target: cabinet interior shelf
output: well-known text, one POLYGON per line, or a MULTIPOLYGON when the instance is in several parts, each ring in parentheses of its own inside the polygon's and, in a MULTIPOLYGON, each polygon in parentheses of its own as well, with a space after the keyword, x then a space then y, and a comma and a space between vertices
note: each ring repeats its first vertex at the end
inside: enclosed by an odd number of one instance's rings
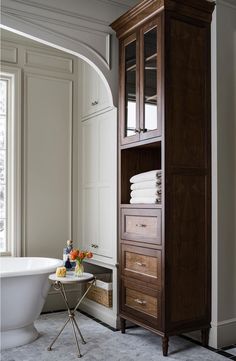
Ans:
POLYGON ((161 203, 145 204, 130 204, 130 194, 131 192, 130 185, 131 187, 130 178, 139 173, 145 172, 157 169, 161 169, 161 142, 153 142, 153 140, 151 144, 140 145, 140 141, 138 146, 133 146, 125 149, 121 149, 121 204, 125 204, 132 208, 152 208, 161 207, 161 203))
POLYGON ((154 101, 158 100, 157 99, 157 94, 150 96, 145 96, 145 102, 154 101))
POLYGON ((122 203, 121 205, 120 203, 120 208, 139 208, 143 209, 146 208, 150 208, 161 209, 162 208, 162 204, 138 204, 122 203))
POLYGON ((144 59, 145 61, 146 62, 147 62, 156 58, 157 57, 157 53, 155 53, 150 56, 144 59))
MULTIPOLYGON (((143 68, 146 70, 151 71, 156 71, 157 69, 157 67, 155 66, 147 65, 143 68)), ((129 67, 126 68, 126 72, 135 71, 136 69, 136 65, 136 64, 129 67)))
MULTIPOLYGON (((148 57, 144 59, 145 63, 155 59, 157 57, 157 53, 155 53, 153 54, 148 57)), ((136 65, 137 67, 136 63, 131 65, 126 68, 126 71, 129 71, 136 70, 136 65)), ((145 66, 145 69, 150 70, 156 70, 156 67, 154 66, 145 66)), ((134 61, 134 59, 133 59, 129 61, 129 63, 134 61)))
POLYGON ((133 65, 126 68, 127 73, 128 71, 132 71, 136 70, 136 64, 133 65))

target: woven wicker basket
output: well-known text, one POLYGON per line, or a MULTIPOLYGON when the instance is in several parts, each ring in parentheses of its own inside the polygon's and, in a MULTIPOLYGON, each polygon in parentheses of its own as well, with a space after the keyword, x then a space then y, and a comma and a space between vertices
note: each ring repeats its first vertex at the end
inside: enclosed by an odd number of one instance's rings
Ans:
MULTIPOLYGON (((96 285, 93 285, 90 290, 86 296, 89 299, 107 307, 112 307, 112 283, 110 282, 106 282, 99 279, 96 280, 96 285)), ((89 287, 88 283, 87 285, 87 289, 89 287)))

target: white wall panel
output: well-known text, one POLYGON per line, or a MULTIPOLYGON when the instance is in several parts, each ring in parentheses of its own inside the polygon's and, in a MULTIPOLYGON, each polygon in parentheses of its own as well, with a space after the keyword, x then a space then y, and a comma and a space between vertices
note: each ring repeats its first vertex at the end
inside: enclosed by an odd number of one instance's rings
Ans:
POLYGON ((57 72, 63 73, 61 72, 68 73, 72 73, 73 69, 73 60, 68 58, 65 58, 61 56, 57 56, 48 54, 42 52, 30 50, 26 50, 25 57, 25 64, 29 66, 34 67, 41 69, 44 69, 51 70, 54 72, 59 71, 57 72))
POLYGON ((116 203, 113 201, 115 197, 114 196, 112 187, 100 187, 98 191, 98 209, 99 223, 98 221, 99 233, 98 238, 100 242, 99 247, 99 254, 105 257, 111 258, 115 258, 116 238, 116 213, 114 207, 116 203))
POLYGON ((71 139, 72 113, 72 82, 51 77, 46 77, 36 74, 31 74, 25 73, 25 80, 25 177, 24 181, 25 187, 24 193, 25 197, 25 230, 26 256, 37 256, 60 257, 66 240, 70 236, 71 226, 71 139))
POLYGON ((81 168, 83 200, 82 201, 82 221, 81 225, 82 231, 82 242, 84 247, 90 249, 94 254, 94 260, 112 264, 116 264, 116 257, 117 227, 116 222, 117 218, 117 214, 116 210, 117 206, 117 173, 116 169, 117 165, 117 155, 116 142, 117 114, 115 109, 96 115, 85 121, 81 122, 82 144, 81 168), (91 247, 92 243, 97 247, 91 247))
POLYGON ((2 41, 1 47, 0 58, 1 56, 1 61, 7 62, 15 64, 17 63, 17 56, 18 52, 16 47, 9 45, 11 44, 7 44, 3 42, 2 41))
POLYGON ((98 130, 97 132, 98 127, 97 122, 91 119, 83 123, 82 128, 82 168, 79 170, 82 174, 82 182, 83 186, 94 184, 97 182, 98 168, 97 156, 98 140, 98 130))

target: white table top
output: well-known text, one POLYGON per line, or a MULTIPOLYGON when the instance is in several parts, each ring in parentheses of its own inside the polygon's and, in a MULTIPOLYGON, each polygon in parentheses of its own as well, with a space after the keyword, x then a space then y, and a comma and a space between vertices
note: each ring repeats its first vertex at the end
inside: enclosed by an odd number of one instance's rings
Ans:
POLYGON ((55 281, 59 281, 64 284, 66 284, 78 282, 82 283, 83 282, 87 282, 94 279, 95 278, 93 274, 84 272, 82 276, 75 276, 73 271, 67 271, 66 273, 66 277, 58 277, 57 278, 56 273, 49 275, 49 280, 55 282, 55 281))

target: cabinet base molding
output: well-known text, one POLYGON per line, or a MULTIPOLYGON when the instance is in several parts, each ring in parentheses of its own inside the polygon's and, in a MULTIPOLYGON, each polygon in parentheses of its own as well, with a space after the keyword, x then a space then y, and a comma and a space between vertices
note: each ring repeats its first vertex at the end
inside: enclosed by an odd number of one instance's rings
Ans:
POLYGON ((101 305, 97 303, 87 299, 85 299, 81 304, 79 308, 81 311, 85 312, 103 322, 112 327, 116 329, 118 329, 119 325, 118 326, 118 321, 116 313, 111 309, 101 305))

